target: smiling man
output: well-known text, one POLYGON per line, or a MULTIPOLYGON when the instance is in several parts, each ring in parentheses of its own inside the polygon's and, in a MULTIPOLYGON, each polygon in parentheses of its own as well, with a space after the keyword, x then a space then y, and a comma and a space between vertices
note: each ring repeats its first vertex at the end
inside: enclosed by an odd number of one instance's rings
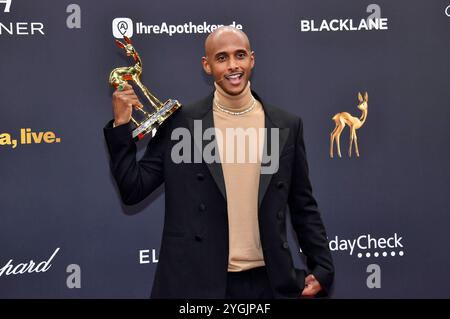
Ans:
POLYGON ((203 70, 213 77, 215 89, 211 95, 192 105, 184 106, 162 124, 148 145, 142 160, 136 161, 136 146, 129 133, 133 128, 130 120, 132 108, 142 106, 130 85, 113 93, 113 105, 114 119, 107 124, 104 131, 111 159, 111 169, 124 203, 129 205, 139 203, 159 186, 165 182, 165 219, 160 254, 153 286, 152 298, 298 298, 305 296, 325 295, 329 291, 335 273, 324 226, 314 197, 309 179, 301 119, 263 102, 250 87, 250 76, 255 63, 255 56, 247 36, 241 31, 232 27, 221 27, 209 35, 205 42, 205 55, 202 59, 203 70), (183 156, 196 157, 206 143, 213 144, 217 161, 174 161, 174 147, 177 143, 177 133, 181 129, 190 134, 190 144, 197 146, 183 156), (298 269, 294 267, 286 232, 287 206, 290 210, 290 220, 307 262, 308 269, 298 269), (264 174, 264 156, 270 152, 276 156, 276 170, 264 174), (194 136, 199 124, 201 132, 214 131, 213 138, 199 141, 194 136))
POLYGON ((245 33, 233 27, 223 27, 216 30, 208 36, 205 42, 205 57, 202 58, 202 62, 205 72, 209 75, 213 75, 216 84, 228 94, 235 96, 241 94, 244 90, 249 82, 250 76, 255 63, 254 54, 250 47, 250 43, 245 33))

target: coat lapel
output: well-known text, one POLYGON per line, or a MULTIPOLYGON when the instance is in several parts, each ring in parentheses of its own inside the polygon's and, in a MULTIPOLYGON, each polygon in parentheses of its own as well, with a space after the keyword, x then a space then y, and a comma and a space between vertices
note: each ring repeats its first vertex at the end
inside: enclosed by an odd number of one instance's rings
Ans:
POLYGON ((214 161, 210 163, 203 160, 203 151, 207 144, 213 143, 215 150, 218 150, 217 146, 217 142, 214 137, 212 141, 203 139, 204 131, 210 128, 214 128, 214 124, 212 107, 213 99, 213 94, 195 106, 197 108, 191 118, 189 118, 189 130, 194 138, 194 142, 197 154, 194 157, 198 155, 207 166, 224 199, 226 199, 226 191, 222 168, 220 161, 214 161), (199 129, 199 123, 201 123, 201 129, 199 129), (195 121, 199 121, 197 123, 195 128, 195 121))
POLYGON ((264 166, 274 165, 274 163, 266 161, 270 158, 269 157, 274 155, 275 147, 276 149, 278 142, 278 151, 277 166, 269 171, 275 170, 275 173, 278 169, 280 156, 287 140, 289 133, 289 128, 284 128, 280 127, 272 121, 273 116, 271 107, 265 105, 264 109, 265 113, 265 133, 263 155, 263 159, 261 165, 261 170, 259 186, 258 201, 258 207, 260 207, 263 199, 266 193, 268 187, 273 176, 273 173, 266 173, 263 169, 264 166), (279 140, 276 139, 276 135, 272 136, 277 128, 279 133, 279 140))

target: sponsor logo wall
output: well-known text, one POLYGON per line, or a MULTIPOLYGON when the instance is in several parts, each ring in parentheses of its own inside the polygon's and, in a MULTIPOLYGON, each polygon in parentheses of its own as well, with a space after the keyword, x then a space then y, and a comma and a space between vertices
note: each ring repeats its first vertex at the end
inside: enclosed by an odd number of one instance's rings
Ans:
MULTIPOLYGON (((449 142, 450 94, 448 90, 450 1, 369 2, 353 1, 245 1, 231 0, 226 3, 172 0, 157 5, 144 0, 110 1, 108 5, 82 0, 69 4, 47 0, 35 1, 0 0, 0 71, 4 79, 0 88, 0 298, 148 298, 158 260, 164 215, 164 186, 135 207, 123 205, 109 170, 109 160, 101 129, 112 118, 111 103, 112 89, 108 83, 108 74, 112 68, 131 63, 115 46, 113 39, 132 38, 144 62, 143 83, 159 97, 176 97, 184 106, 209 94, 213 88, 211 80, 204 75, 200 64, 205 36, 221 25, 232 25, 248 33, 257 63, 251 82, 252 88, 268 102, 302 117, 313 190, 327 228, 329 243, 336 265, 336 278, 331 298, 448 298, 450 255, 446 246, 450 239, 449 196, 450 174, 447 168, 450 159, 449 142)), ((298 251, 294 263, 304 268, 305 260, 291 233, 291 249, 298 251)), ((144 154, 147 139, 138 142, 138 158, 144 154)))

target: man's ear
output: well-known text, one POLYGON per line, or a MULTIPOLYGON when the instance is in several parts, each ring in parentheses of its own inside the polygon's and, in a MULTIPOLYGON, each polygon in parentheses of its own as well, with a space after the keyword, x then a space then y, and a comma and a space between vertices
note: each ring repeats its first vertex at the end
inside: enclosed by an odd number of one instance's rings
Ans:
POLYGON ((206 57, 202 57, 201 63, 202 61, 203 68, 206 74, 207 73, 209 75, 213 74, 212 73, 211 68, 206 57))
POLYGON ((251 69, 253 69, 255 62, 255 56, 254 51, 251 51, 250 57, 251 61, 251 69))

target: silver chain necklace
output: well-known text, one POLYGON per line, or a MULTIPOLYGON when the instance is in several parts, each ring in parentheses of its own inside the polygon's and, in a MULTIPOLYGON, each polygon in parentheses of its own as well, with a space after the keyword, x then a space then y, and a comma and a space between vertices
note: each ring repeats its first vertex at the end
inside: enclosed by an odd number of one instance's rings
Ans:
POLYGON ((256 99, 254 98, 253 98, 253 102, 251 106, 248 108, 242 111, 238 112, 234 112, 229 110, 217 103, 217 101, 214 101, 215 106, 221 111, 228 114, 232 115, 237 116, 243 115, 251 111, 254 107, 256 103, 256 99))

